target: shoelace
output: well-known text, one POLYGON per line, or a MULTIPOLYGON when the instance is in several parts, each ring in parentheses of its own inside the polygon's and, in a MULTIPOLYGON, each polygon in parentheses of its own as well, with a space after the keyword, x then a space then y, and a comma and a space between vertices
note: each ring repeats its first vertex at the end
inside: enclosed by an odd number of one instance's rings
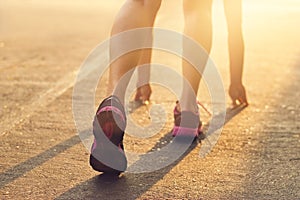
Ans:
POLYGON ((197 104, 205 111, 206 111, 209 116, 212 116, 211 112, 198 100, 197 99, 197 104))

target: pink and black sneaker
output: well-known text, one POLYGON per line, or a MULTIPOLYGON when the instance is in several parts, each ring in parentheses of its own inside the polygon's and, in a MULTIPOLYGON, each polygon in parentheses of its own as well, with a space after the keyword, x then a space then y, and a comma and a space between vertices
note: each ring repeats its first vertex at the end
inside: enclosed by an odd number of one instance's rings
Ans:
POLYGON ((125 171, 127 167, 127 160, 124 151, 123 141, 124 131, 126 127, 126 118, 124 108, 116 96, 110 96, 102 101, 98 108, 93 122, 93 126, 94 142, 92 146, 90 158, 90 164, 94 170, 101 172, 119 175, 120 173, 125 171))
POLYGON ((173 113, 174 111, 174 127, 172 131, 172 136, 175 137, 192 137, 196 139, 197 138, 200 140, 206 139, 202 129, 202 123, 199 119, 199 113, 195 113, 188 111, 181 111, 180 106, 178 101, 177 100, 173 113))

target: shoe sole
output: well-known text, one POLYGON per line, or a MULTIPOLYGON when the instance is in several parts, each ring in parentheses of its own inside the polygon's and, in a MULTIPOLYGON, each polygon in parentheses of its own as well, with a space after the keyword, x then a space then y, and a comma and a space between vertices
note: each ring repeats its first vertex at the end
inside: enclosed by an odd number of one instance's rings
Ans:
MULTIPOLYGON (((118 115, 109 110, 107 111, 103 111, 97 114, 97 119, 100 126, 102 130, 105 135, 115 146, 119 147, 119 152, 117 152, 109 146, 112 144, 105 144, 100 142, 95 149, 92 149, 92 153, 90 156, 90 164, 94 170, 101 172, 113 174, 117 175, 126 170, 127 166, 127 160, 125 156, 124 151, 122 143, 124 132, 118 125, 116 121, 120 122, 123 119, 118 115), (99 161, 96 157, 109 159, 113 158, 114 166, 117 166, 117 169, 112 168, 103 163, 99 161)), ((100 137, 99 134, 94 134, 97 142, 104 140, 100 137)))

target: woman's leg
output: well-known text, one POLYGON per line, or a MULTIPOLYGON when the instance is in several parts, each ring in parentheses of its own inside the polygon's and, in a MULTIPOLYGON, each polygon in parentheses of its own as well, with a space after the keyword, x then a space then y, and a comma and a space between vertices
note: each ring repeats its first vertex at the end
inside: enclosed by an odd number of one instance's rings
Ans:
MULTIPOLYGON (((123 140, 124 132, 126 125, 126 115, 123 104, 124 104, 124 97, 130 76, 127 76, 126 80, 120 84, 118 83, 124 75, 134 67, 136 66, 140 58, 141 50, 123 55, 114 61, 110 67, 108 95, 109 97, 103 100, 97 110, 93 123, 94 142, 92 146, 90 158, 90 165, 97 171, 117 175, 126 170, 127 162, 124 152, 123 140), (115 96, 110 96, 113 92, 115 96), (116 147, 112 148, 114 144, 116 147), (108 138, 110 142, 107 141, 108 138)), ((160 5, 161 0, 127 0, 125 4, 121 9, 115 21, 112 31, 112 35, 114 35, 132 29, 152 26, 158 9, 160 5)), ((120 36, 117 41, 111 39, 110 48, 110 54, 112 60, 118 55, 117 52, 128 45, 128 38, 121 37, 120 36)), ((139 38, 142 45, 147 38, 147 34, 139 38)))
MULTIPOLYGON (((161 4, 161 0, 127 0, 123 7, 121 9, 117 17, 113 26, 111 34, 112 36, 125 31, 137 28, 148 27, 152 27, 158 10, 161 4)), ((130 77, 123 82, 119 86, 118 84, 122 76, 124 75, 138 64, 141 56, 141 49, 127 54, 122 56, 112 63, 110 67, 108 95, 111 95, 116 87, 118 85, 118 90, 114 93, 124 104, 124 99, 125 91, 127 87, 130 77)), ((118 50, 122 48, 122 45, 126 44, 126 41, 119 40, 118 43, 112 43, 110 49, 111 57, 113 57, 118 50)))
MULTIPOLYGON (((185 22, 184 34, 190 37, 199 43, 207 52, 208 55, 211 49, 212 39, 212 18, 211 14, 212 6, 212 0, 184 0, 184 4, 183 6, 184 10, 185 22)), ((182 96, 180 100, 181 110, 186 111, 191 111, 195 113, 199 110, 196 103, 196 98, 199 85, 201 79, 201 75, 191 64, 184 60, 183 59, 182 68, 184 78, 188 81, 190 85, 185 84, 184 83, 183 89, 182 96), (193 88, 190 91, 190 86, 193 88)), ((204 69, 207 59, 205 59, 200 67, 204 69)), ((183 42, 183 50, 185 55, 185 45, 183 42)), ((193 52, 192 53, 198 54, 201 52, 193 52)))

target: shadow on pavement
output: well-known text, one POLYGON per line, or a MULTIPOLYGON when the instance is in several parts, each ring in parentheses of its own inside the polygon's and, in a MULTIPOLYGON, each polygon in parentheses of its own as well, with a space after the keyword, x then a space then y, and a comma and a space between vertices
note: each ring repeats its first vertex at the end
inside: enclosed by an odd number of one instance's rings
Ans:
MULTIPOLYGON (((123 198, 131 199, 135 199, 149 189, 175 166, 190 152, 197 146, 197 142, 194 142, 189 148, 176 162, 169 166, 156 172, 141 174, 133 174, 127 173, 121 178, 113 180, 108 180, 106 176, 100 175, 78 185, 60 196, 58 199, 73 198, 71 197, 77 198, 79 197, 84 199, 103 198, 108 197, 108 195, 115 195, 115 197, 119 196, 123 198)), ((19 164, 0 174, 0 188, 1 188, 30 171, 70 148, 80 143, 81 139, 76 135, 31 158, 19 164)), ((233 109, 229 108, 227 110, 225 124, 242 111, 246 107, 241 107, 233 109)), ((152 149, 154 150, 161 147, 162 141, 170 141, 172 138, 169 133, 162 137, 152 149)))
MULTIPOLYGON (((109 177, 105 177, 105 175, 101 174, 79 184, 63 194, 56 199, 136 199, 148 190, 161 179, 174 167, 184 158, 197 146, 198 142, 196 140, 181 157, 177 161, 166 167, 160 170, 149 173, 136 174, 130 173, 126 173, 118 179, 109 177)), ((228 108, 227 110, 225 124, 229 122, 233 117, 239 114, 242 110, 246 108, 245 106, 241 106, 233 108, 228 108)), ((162 138, 157 143, 152 149, 161 148, 161 141, 171 140, 170 134, 167 134, 162 138)))
MULTIPOLYGON (((300 67, 300 60, 293 66, 285 66, 285 71, 279 74, 284 78, 274 81, 274 76, 264 80, 265 85, 278 84, 276 87, 266 87, 260 91, 259 95, 265 93, 267 98, 263 97, 259 99, 252 109, 247 110, 247 115, 252 116, 246 124, 252 124, 257 126, 252 126, 247 136, 251 138, 251 143, 245 146, 244 150, 251 152, 244 160, 246 171, 242 181, 244 190, 243 196, 247 198, 260 199, 299 199, 300 195, 300 152, 300 130, 299 126, 300 106, 299 102, 300 92, 299 88, 300 74, 299 65, 300 67)), ((240 191, 237 190, 231 194, 233 199, 240 195, 240 191)), ((255 84, 253 87, 258 88, 255 84)))
POLYGON ((76 135, 64 141, 31 158, 21 163, 20 163, 6 171, 0 174, 0 189, 4 187, 6 185, 30 171, 46 162, 56 156, 70 148, 82 142, 78 135, 76 135))

